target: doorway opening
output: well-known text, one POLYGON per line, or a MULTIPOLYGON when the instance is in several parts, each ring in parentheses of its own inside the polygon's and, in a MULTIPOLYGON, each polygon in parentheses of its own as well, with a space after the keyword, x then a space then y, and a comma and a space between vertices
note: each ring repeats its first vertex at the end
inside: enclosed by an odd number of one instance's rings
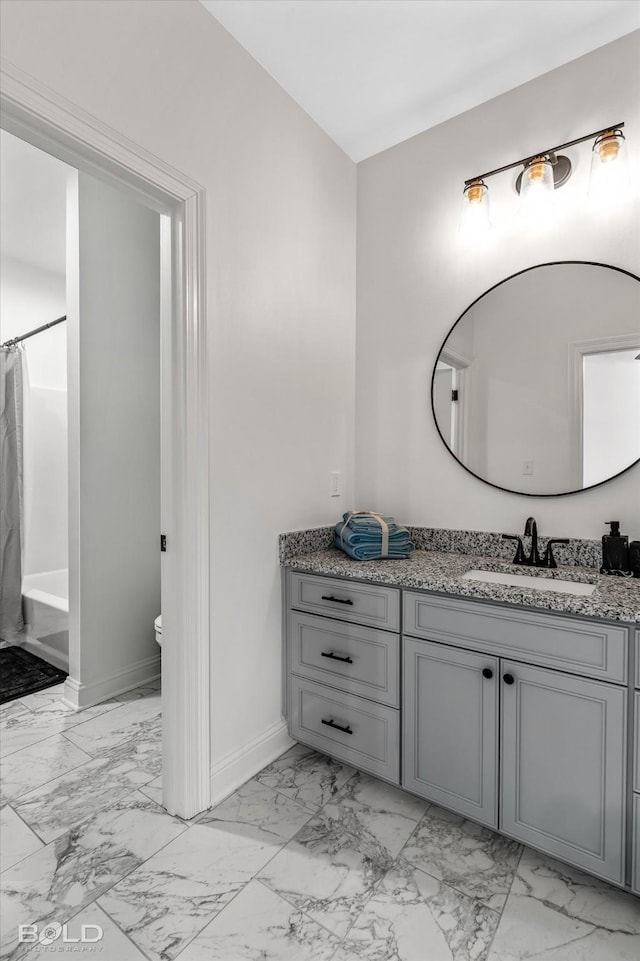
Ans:
POLYGON ((599 483, 603 480, 624 470, 637 459, 640 448, 640 420, 637 415, 640 409, 640 336, 637 345, 631 349, 603 351, 585 354, 583 358, 583 425, 582 464, 583 486, 588 487, 599 483))
POLYGON ((448 447, 457 458, 465 462, 468 455, 468 436, 470 380, 471 373, 470 360, 458 352, 448 350, 442 351, 434 372, 432 392, 432 401, 434 416, 439 430, 448 447))
POLYGON ((162 554, 163 802, 168 811, 188 818, 210 806, 209 642, 209 471, 204 236, 204 190, 194 180, 171 167, 12 66, 3 63, 1 95, 3 129, 161 214, 161 291, 160 322, 162 331, 161 382, 161 532, 166 538, 167 552, 162 554))

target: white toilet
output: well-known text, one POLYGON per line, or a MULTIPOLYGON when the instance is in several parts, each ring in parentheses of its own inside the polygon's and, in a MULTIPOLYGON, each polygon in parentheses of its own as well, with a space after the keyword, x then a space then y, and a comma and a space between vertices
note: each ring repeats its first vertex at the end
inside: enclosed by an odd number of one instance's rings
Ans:
POLYGON ((155 638, 159 646, 162 646, 162 616, 160 615, 154 620, 155 638))

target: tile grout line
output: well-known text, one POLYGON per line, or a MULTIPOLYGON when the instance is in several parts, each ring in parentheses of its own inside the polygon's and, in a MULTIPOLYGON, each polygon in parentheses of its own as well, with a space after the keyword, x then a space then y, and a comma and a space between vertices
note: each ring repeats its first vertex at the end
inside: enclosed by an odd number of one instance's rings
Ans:
MULTIPOLYGON (((94 812, 64 828, 59 834, 47 841, 43 838, 41 838, 45 845, 52 843, 69 832, 84 824, 93 817, 105 810, 103 808, 94 812)), ((39 791, 57 780, 75 772, 79 771, 90 762, 83 762, 85 763, 66 772, 36 788, 31 789, 15 801, 19 804, 30 803, 24 801, 32 791, 39 791)), ((147 781, 136 785, 128 784, 123 792, 113 803, 118 803, 122 800, 146 785, 147 781)), ((105 757, 94 757, 89 761, 104 761, 106 765, 110 759, 105 757)), ((25 822, 38 837, 42 837, 35 828, 29 824, 23 816, 25 822)), ((151 798, 149 798, 145 795, 146 799, 158 804, 151 798)), ((161 809, 166 813, 165 809, 160 805, 161 809)), ((150 780, 154 780, 153 776, 150 780)))
MULTIPOLYGON (((492 945, 515 880, 520 861, 524 853, 525 846, 520 844, 521 849, 518 858, 504 902, 499 911, 486 903, 479 897, 468 894, 453 884, 432 874, 424 868, 412 862, 407 859, 407 863, 411 866, 412 870, 416 870, 452 891, 470 901, 479 904, 485 909, 498 916, 498 921, 490 942, 490 947, 492 945)), ((438 807, 434 802, 428 802, 427 809, 417 823, 416 827, 403 846, 396 859, 396 863, 400 858, 404 850, 431 808, 438 807)), ((485 961, 489 959, 489 952, 486 953, 485 961)), ((493 830, 483 825, 487 830, 493 830)))
MULTIPOLYGON (((46 842, 34 831, 14 808, 10 802, 2 806, 9 808, 12 812, 26 828, 42 845, 44 847, 46 847, 46 842)), ((31 852, 1 871, 0 870, 0 875, 8 871, 42 849, 43 848, 39 848, 31 852)))
POLYGON ((365 910, 367 905, 373 898, 375 893, 394 868, 396 868, 403 852, 406 846, 414 835, 427 812, 433 805, 427 801, 427 808, 417 820, 413 829, 400 849, 397 855, 393 858, 390 866, 372 887, 371 891, 363 903, 361 909, 352 921, 340 942, 340 946, 345 942, 351 931, 365 910))
MULTIPOLYGON (((108 711, 104 711, 90 718, 80 721, 53 733, 47 733, 43 736, 20 748, 2 755, 0 760, 13 756, 21 751, 39 744, 58 734, 63 736, 81 726, 108 714, 114 713, 117 709, 117 707, 108 711)), ((46 709, 34 710, 27 708, 26 709, 31 719, 40 718, 44 720, 47 713, 46 709)), ((53 712, 55 718, 66 719, 73 716, 78 716, 82 714, 82 711, 71 711, 68 713, 53 712)), ((16 726, 19 727, 19 722, 25 720, 18 715, 16 717, 17 722, 16 726)), ((70 743, 77 747, 69 738, 70 743)), ((124 706, 121 702, 118 707, 124 706)))
MULTIPOLYGON (((141 955, 149 961, 153 961, 149 954, 138 945, 136 943, 128 934, 102 905, 99 905, 97 899, 96 899, 90 903, 95 904, 109 919, 135 949, 140 952, 141 955)), ((90 906, 88 904, 85 909, 90 906)))
MULTIPOLYGON (((353 773, 347 779, 338 791, 320 805, 315 812, 311 812, 305 822, 287 842, 254 874, 252 879, 259 883, 268 890, 291 906, 294 910, 298 911, 314 923, 320 926, 337 940, 336 951, 343 941, 323 923, 312 918, 307 910, 301 909, 280 892, 272 889, 265 879, 259 878, 258 874, 264 871, 268 865, 298 837, 311 820, 319 816, 327 804, 334 802, 354 777, 361 772, 354 769, 353 773)), ((307 806, 284 794, 276 789, 259 781, 257 782, 290 801, 294 801, 306 811, 310 810, 307 806)), ((310 752, 321 758, 329 757, 310 748, 310 752)), ((260 771, 249 780, 258 780, 260 771)), ((280 756, 285 757, 287 752, 280 756)))
MULTIPOLYGON (((255 879, 270 891, 283 899, 295 909, 326 930, 338 941, 333 957, 345 940, 376 890, 392 869, 404 848, 417 829, 428 809, 433 805, 427 802, 428 806, 424 813, 418 818, 412 831, 390 866, 372 887, 370 892, 363 902, 360 910, 350 923, 343 936, 339 937, 321 921, 317 921, 311 917, 307 910, 302 910, 279 891, 274 891, 265 880, 254 875, 255 879)), ((295 840, 297 836, 312 819, 319 816, 326 806, 331 803, 335 803, 348 786, 357 776, 376 777, 354 769, 353 773, 347 778, 338 791, 325 801, 286 844, 282 847, 281 851, 295 840)), ((311 749, 318 757, 327 758, 328 756, 311 749)), ((274 858, 271 858, 259 871, 263 871, 274 858)), ((357 835, 348 832, 353 839, 357 841, 357 835)), ((271 789, 277 792, 276 788, 271 789)), ((278 856, 279 852, 273 856, 278 856)))
MULTIPOLYGON (((314 811, 312 811, 312 816, 316 816, 329 803, 342 792, 346 786, 356 775, 361 773, 357 769, 353 769, 353 773, 349 776, 337 791, 327 799, 314 811)), ((278 758, 256 773, 253 777, 247 780, 259 779, 259 775, 282 759, 298 745, 306 748, 306 746, 297 741, 293 748, 290 748, 286 751, 278 758)), ((343 767, 349 767, 351 766, 335 760, 313 748, 308 748, 308 755, 303 755, 305 758, 312 754, 330 761, 339 764, 343 767)), ((278 788, 266 785, 289 800, 294 800, 298 804, 307 810, 311 810, 306 804, 291 797, 278 788)))
MULTIPOLYGON (((100 810, 86 816, 87 817, 75 822, 55 837, 48 841, 44 840, 33 827, 30 826, 18 812, 14 812, 36 836, 42 843, 44 847, 48 847, 57 843, 60 839, 85 826, 89 821, 106 812, 104 808, 100 810)), ((118 805, 125 800, 129 799, 132 794, 140 793, 140 786, 136 786, 113 802, 118 805)), ((168 817, 173 817, 163 808, 150 798, 143 794, 147 801, 157 805, 163 813, 168 817)), ((38 852, 32 852, 33 855, 38 852)))
MULTIPOLYGON (((310 921, 320 927, 335 938, 341 943, 341 939, 338 938, 336 934, 321 921, 312 918, 307 909, 300 908, 286 895, 279 891, 273 890, 264 878, 260 878, 257 874, 250 880, 254 880, 261 885, 272 894, 279 898, 292 908, 293 910, 302 914, 310 921)), ((288 845, 284 845, 282 849, 283 850, 288 845)))
MULTIPOLYGON (((106 910, 99 902, 101 898, 128 877, 140 869, 162 851, 176 840, 189 832, 193 827, 202 826, 198 820, 190 824, 182 819, 178 816, 169 814, 166 809, 151 799, 147 799, 158 806, 163 814, 168 817, 178 820, 184 826, 184 830, 178 835, 168 841, 156 851, 130 871, 123 875, 116 881, 102 892, 94 902, 105 912, 120 929, 118 922, 106 910)), ((202 928, 186 941, 179 954, 174 957, 179 959, 179 956, 198 935, 227 907, 226 903, 218 912, 208 919, 202 928)), ((254 874, 248 881, 244 883, 238 891, 233 894, 232 901, 250 881, 256 879, 254 874)), ((128 939, 140 950, 141 950, 136 941, 127 934, 128 939)), ((147 952, 141 952, 147 957, 149 956, 147 952)))
POLYGON ((525 852, 525 846, 521 844, 521 849, 508 892, 501 910, 499 913, 499 918, 488 948, 486 956, 486 961, 490 961, 490 957, 498 930, 511 895, 520 864, 525 852))
MULTIPOLYGON (((69 744, 86 755, 86 759, 63 772, 57 774, 41 783, 27 788, 21 793, 6 799, 5 803, 10 804, 17 801, 34 790, 38 790, 53 782, 58 778, 78 770, 91 761, 96 759, 79 748, 70 741, 68 741, 69 744)), ((48 740, 52 740, 58 737, 64 737, 64 734, 56 734, 36 744, 43 744, 48 740)), ((36 745, 31 745, 21 750, 27 750, 36 745)), ((16 755, 7 755, 2 761, 9 757, 13 757, 16 755)))
MULTIPOLYGON (((177 959, 190 944, 204 931, 207 926, 215 920, 236 898, 247 886, 250 882, 255 880, 258 883, 262 883, 257 876, 258 872, 262 871, 271 861, 281 853, 284 849, 303 828, 314 815, 310 813, 309 816, 305 822, 298 830, 294 836, 280 845, 278 849, 247 881, 243 883, 226 904, 210 918, 206 922, 192 937, 188 939, 175 957, 177 959)), ((226 797, 213 807, 195 816, 193 823, 189 824, 186 822, 182 821, 185 826, 185 830, 179 837, 186 833, 192 828, 198 826, 204 826, 207 824, 202 820, 208 812, 213 811, 240 790, 247 784, 256 779, 257 775, 254 775, 233 791, 226 797)), ((171 843, 174 839, 165 845, 139 865, 133 870, 136 871, 143 867, 145 863, 153 858, 158 853, 171 843)), ((274 794, 280 793, 268 785, 261 784, 263 782, 259 782, 263 788, 265 787, 274 794)), ((300 807, 305 814, 309 810, 298 802, 294 801, 295 804, 300 807)), ((266 885, 262 885, 274 894, 281 897, 278 892, 275 892, 266 885)), ((133 871, 126 875, 125 875, 116 882, 117 885, 125 877, 129 876, 133 871)), ((280 794, 280 796, 284 797, 291 803, 292 799, 280 794)), ((168 814, 164 808, 161 808, 167 816, 176 817, 168 814)), ((138 946, 134 940, 130 938, 131 942, 138 946)), ((98 905, 101 909, 105 910, 99 903, 98 905)), ((290 904, 285 897, 283 900, 290 904)), ((295 905, 290 905, 298 910, 295 905)), ((115 918, 110 918, 116 923, 115 918)))

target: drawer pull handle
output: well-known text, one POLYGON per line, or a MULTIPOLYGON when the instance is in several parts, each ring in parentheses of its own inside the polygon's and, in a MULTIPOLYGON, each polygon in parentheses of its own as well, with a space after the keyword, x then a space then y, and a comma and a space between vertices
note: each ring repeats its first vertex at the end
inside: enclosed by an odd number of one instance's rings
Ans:
POLYGON ((492 669, 488 668, 484 668, 482 671, 482 674, 485 679, 490 679, 493 677, 493 673, 492 669))
POLYGON ((329 596, 323 595, 320 599, 324 600, 347 605, 353 606, 353 601, 350 599, 346 599, 338 598, 333 596, 329 596))
POLYGON ((322 719, 321 724, 325 725, 338 730, 344 733, 351 735, 354 733, 349 726, 344 727, 337 724, 332 720, 326 720, 322 719))
POLYGON ((332 659, 349 664, 353 664, 353 660, 348 656, 344 657, 336 655, 332 652, 321 652, 321 656, 327 658, 332 659))
POLYGON ((513 684, 515 679, 513 675, 509 673, 508 673, 503 676, 503 678, 504 682, 509 685, 513 684))

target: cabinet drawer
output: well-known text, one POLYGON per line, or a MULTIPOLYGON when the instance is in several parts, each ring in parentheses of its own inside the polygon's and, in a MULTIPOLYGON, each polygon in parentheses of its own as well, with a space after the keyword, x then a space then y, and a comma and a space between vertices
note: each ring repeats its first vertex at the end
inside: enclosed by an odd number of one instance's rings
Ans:
POLYGON ((634 761, 633 790, 640 793, 640 691, 635 693, 634 702, 634 715, 635 719, 634 728, 635 733, 634 738, 634 761))
POLYGON ((510 657, 557 669, 622 683, 626 681, 627 628, 599 622, 569 618, 470 601, 412 592, 404 592, 404 633, 418 637, 447 643, 504 657, 510 657))
POLYGON ((399 590, 336 578, 330 578, 294 572, 289 572, 289 607, 302 611, 329 616, 395 632, 399 631, 399 590))
POLYGON ((636 630, 635 635, 635 685, 636 689, 640 689, 640 630, 636 630))
POLYGON ((288 614, 288 630, 291 672, 391 706, 399 706, 398 668, 399 664, 399 635, 293 611, 288 614))
POLYGON ((397 710, 291 675, 290 682, 291 702, 290 735, 297 740, 393 783, 399 784, 399 719, 397 710))
POLYGON ((633 798, 633 831, 632 854, 632 888, 635 893, 640 895, 640 795, 635 794, 633 798))

